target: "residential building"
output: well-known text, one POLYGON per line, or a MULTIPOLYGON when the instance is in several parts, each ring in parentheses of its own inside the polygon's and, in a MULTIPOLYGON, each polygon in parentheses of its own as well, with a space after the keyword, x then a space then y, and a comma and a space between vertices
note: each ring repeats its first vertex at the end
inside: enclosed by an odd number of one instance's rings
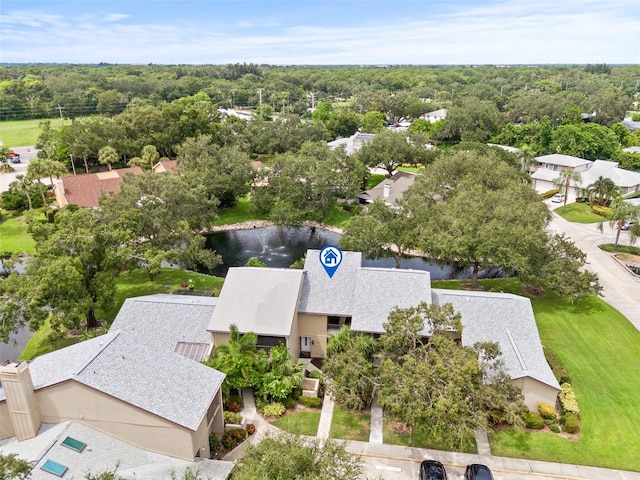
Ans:
POLYGON ((363 145, 371 141, 375 136, 375 134, 367 133, 357 132, 348 138, 341 138, 328 143, 330 150, 334 150, 338 148, 345 148, 348 155, 352 155, 356 153, 361 149, 363 145))
POLYGON ((447 115, 447 110, 446 108, 442 108, 434 111, 423 114, 420 118, 424 119, 430 122, 431 123, 435 123, 441 120, 445 120, 447 115))
POLYGON ((177 160, 167 160, 163 161, 158 161, 152 168, 153 173, 175 173, 177 166, 177 160))
POLYGON ((387 179, 384 180, 374 187, 359 193, 356 197, 358 204, 365 205, 372 203, 377 199, 381 199, 389 206, 395 206, 397 201, 401 198, 406 190, 413 185, 417 174, 399 171, 387 179))
POLYGON ((95 208, 99 206, 99 199, 102 194, 117 194, 120 189, 120 185, 124 177, 128 174, 132 174, 137 175, 142 173, 142 169, 138 167, 116 169, 106 172, 69 176, 59 179, 54 182, 54 191, 56 198, 57 205, 61 208, 70 204, 74 204, 82 207, 95 208))

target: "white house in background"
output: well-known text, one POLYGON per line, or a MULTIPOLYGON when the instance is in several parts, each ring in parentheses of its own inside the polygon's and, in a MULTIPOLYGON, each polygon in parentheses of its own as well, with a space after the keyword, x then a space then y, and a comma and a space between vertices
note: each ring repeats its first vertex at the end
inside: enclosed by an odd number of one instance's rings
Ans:
POLYGON ((359 205, 366 205, 372 203, 379 198, 383 200, 388 206, 394 206, 408 188, 413 185, 417 174, 399 171, 389 178, 384 180, 374 187, 359 193, 355 196, 359 205))
POLYGON ((431 123, 435 123, 441 120, 442 120, 446 119, 447 114, 447 110, 446 108, 442 108, 434 111, 423 114, 420 118, 424 119, 430 122, 431 123))
POLYGON ((623 149, 624 152, 631 153, 640 154, 640 146, 632 146, 623 149))
POLYGON ((570 168, 581 174, 581 180, 577 182, 571 181, 567 194, 568 201, 573 201, 580 194, 580 190, 585 189, 601 177, 611 179, 624 195, 640 191, 640 173, 634 172, 619 168, 618 163, 602 160, 591 161, 567 155, 553 154, 535 158, 538 164, 531 176, 534 182, 534 187, 537 192, 542 193, 559 187, 553 182, 560 177, 562 172, 570 168))
POLYGON ((366 142, 367 143, 372 140, 375 136, 375 134, 367 133, 357 132, 348 138, 340 138, 328 143, 330 150, 334 150, 338 148, 345 148, 348 155, 352 155, 358 152, 366 142))

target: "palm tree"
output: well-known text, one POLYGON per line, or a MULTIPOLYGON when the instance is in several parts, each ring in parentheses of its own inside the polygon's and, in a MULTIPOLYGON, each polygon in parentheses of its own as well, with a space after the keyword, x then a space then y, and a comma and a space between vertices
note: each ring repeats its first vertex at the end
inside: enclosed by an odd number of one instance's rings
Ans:
MULTIPOLYGON (((624 200, 621 196, 613 199, 610 206, 611 212, 609 219, 609 225, 617 229, 616 233, 615 244, 617 246, 619 241, 620 233, 623 227, 627 221, 636 221, 637 223, 640 216, 640 208, 633 205, 624 200)), ((635 243, 637 236, 637 230, 633 228, 629 230, 630 234, 630 242, 631 244, 635 243)), ((598 226, 599 230, 602 231, 602 221, 598 226)))
POLYGON ((620 191, 613 181, 611 179, 600 176, 595 182, 587 187, 588 193, 587 194, 589 201, 598 203, 600 205, 605 205, 616 197, 620 195, 620 191))
POLYGON ((53 177, 58 178, 58 179, 68 171, 67 167, 63 163, 59 161, 48 160, 44 160, 44 171, 49 177, 51 186, 53 186, 53 177))
POLYGON ((535 159, 537 154, 532 147, 528 144, 524 144, 519 148, 521 156, 522 172, 530 173, 531 166, 537 163, 535 159))
POLYGON ((98 159, 100 164, 105 165, 103 164, 108 164, 108 170, 111 171, 112 169, 112 164, 117 162, 119 158, 117 151, 113 147, 109 146, 105 146, 99 150, 98 159))
POLYGON ((16 183, 19 189, 26 195, 28 201, 29 209, 30 210, 34 209, 33 208, 31 196, 29 192, 29 188, 32 184, 31 179, 23 174, 16 175, 16 183))
POLYGON ((160 157, 159 153, 154 145, 147 145, 142 148, 141 156, 142 160, 152 168, 159 159, 160 157))
POLYGON ((565 207, 568 199, 568 193, 570 186, 571 182, 576 183, 580 183, 582 179, 581 174, 570 167, 560 172, 560 176, 553 181, 554 184, 558 186, 561 193, 564 193, 564 205, 565 207))
POLYGON ((42 201, 43 206, 47 205, 46 199, 42 185, 41 178, 46 175, 46 172, 44 162, 38 159, 31 159, 27 171, 27 177, 31 180, 37 181, 39 191, 42 201))

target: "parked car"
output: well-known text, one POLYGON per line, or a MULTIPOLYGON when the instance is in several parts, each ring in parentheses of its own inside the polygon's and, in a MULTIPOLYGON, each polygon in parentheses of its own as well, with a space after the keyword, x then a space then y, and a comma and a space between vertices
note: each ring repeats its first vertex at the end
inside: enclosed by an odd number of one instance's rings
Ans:
POLYGON ((21 163, 21 159, 19 155, 17 153, 16 155, 9 157, 8 160, 12 163, 16 164, 21 163))
POLYGON ((564 202, 565 195, 558 193, 554 195, 553 196, 551 200, 554 203, 560 203, 564 202))
POLYGON ((619 228, 622 230, 628 230, 635 225, 637 224, 635 223, 637 222, 628 220, 619 228))
POLYGON ((421 462, 420 469, 420 473, 419 480, 448 480, 445 468, 441 462, 434 460, 425 460, 421 462))
POLYGON ((486 465, 478 464, 471 464, 467 465, 464 477, 467 480, 493 480, 493 476, 490 470, 486 465))

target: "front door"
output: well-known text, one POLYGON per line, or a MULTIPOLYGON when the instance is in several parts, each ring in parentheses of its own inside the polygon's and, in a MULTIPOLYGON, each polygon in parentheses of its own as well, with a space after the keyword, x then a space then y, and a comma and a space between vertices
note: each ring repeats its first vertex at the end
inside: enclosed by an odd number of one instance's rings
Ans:
POLYGON ((301 345, 300 352, 301 350, 300 356, 303 357, 310 357, 311 355, 311 351, 312 339, 309 337, 300 337, 301 345))

